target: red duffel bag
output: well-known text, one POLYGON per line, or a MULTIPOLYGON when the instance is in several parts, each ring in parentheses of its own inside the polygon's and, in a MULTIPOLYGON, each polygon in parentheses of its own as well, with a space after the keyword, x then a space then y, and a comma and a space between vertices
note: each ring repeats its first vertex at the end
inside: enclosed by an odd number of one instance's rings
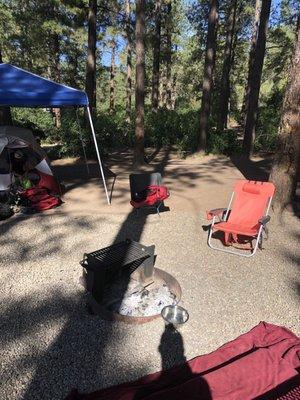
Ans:
POLYGON ((169 197, 170 195, 168 190, 167 187, 163 186, 154 185, 150 185, 140 192, 134 194, 134 199, 131 200, 131 205, 135 208, 137 208, 145 206, 153 206, 158 203, 163 201, 169 197))
POLYGON ((48 190, 44 188, 34 187, 35 188, 28 189, 22 192, 21 196, 26 199, 29 200, 31 208, 37 211, 42 211, 50 209, 58 206, 62 203, 61 199, 48 193, 48 190))

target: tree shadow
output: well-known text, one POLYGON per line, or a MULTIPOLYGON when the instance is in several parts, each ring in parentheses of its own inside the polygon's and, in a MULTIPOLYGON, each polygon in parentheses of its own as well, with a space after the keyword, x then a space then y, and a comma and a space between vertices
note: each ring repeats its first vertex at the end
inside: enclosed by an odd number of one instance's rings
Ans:
POLYGON ((268 181, 272 165, 273 159, 272 157, 268 157, 262 160, 254 161, 242 155, 237 155, 230 158, 232 162, 235 166, 243 175, 247 180, 268 181))
MULTIPOLYGON (((31 335, 30 331, 38 330, 41 324, 49 325, 54 324, 62 317, 65 322, 58 335, 44 352, 37 352, 28 358, 26 362, 35 371, 32 380, 28 385, 22 398, 26 400, 39 399, 62 399, 74 386, 86 390, 107 386, 109 380, 117 383, 121 376, 126 376, 126 370, 130 368, 128 365, 118 366, 118 373, 113 366, 113 358, 117 363, 118 355, 116 350, 118 346, 126 347, 126 339, 127 329, 120 323, 104 321, 96 316, 90 316, 85 308, 86 298, 83 294, 78 298, 66 299, 60 294, 56 294, 54 298, 48 299, 39 310, 23 307, 23 304, 15 304, 7 310, 7 318, 11 318, 15 309, 15 320, 21 320, 24 327, 21 331, 17 330, 13 340, 17 341, 25 330, 31 335), (58 306, 62 313, 57 315, 56 311, 51 314, 51 310, 58 306), (65 306, 71 302, 70 308, 65 306)), ((137 216, 133 209, 126 217, 114 239, 112 245, 128 238, 139 241, 147 221, 148 215, 143 213, 137 216)), ((162 160, 162 172, 167 164, 169 155, 167 150, 162 160)), ((136 373, 143 376, 146 371, 141 367, 136 373)), ((7 329, 12 329, 8 323, 7 329)), ((10 336, 7 330, 6 336, 10 336)), ((62 236, 59 241, 63 240, 62 236)))

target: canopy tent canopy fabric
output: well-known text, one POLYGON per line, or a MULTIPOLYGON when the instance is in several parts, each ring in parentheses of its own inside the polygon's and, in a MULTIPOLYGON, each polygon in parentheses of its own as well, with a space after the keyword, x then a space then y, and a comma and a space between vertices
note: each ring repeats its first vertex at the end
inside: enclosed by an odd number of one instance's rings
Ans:
POLYGON ((26 107, 31 108, 38 107, 42 108, 49 107, 56 107, 60 108, 69 107, 85 107, 87 110, 89 121, 92 133, 102 179, 108 204, 110 204, 110 200, 107 189, 101 159, 91 115, 87 94, 83 91, 61 84, 55 82, 32 73, 7 63, 0 63, 0 107, 26 107))
POLYGON ((28 107, 64 107, 73 106, 86 107, 89 105, 87 96, 85 92, 60 84, 44 78, 22 69, 6 63, 2 63, 0 66, 0 105, 3 106, 28 107))

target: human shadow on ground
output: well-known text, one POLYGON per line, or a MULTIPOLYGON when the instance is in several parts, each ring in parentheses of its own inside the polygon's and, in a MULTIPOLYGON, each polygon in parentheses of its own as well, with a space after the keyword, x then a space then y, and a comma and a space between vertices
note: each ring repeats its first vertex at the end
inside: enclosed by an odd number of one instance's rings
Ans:
MULTIPOLYGON (((35 372, 23 395, 23 400, 41 399, 46 400, 62 399, 74 387, 84 391, 95 390, 108 385, 119 383, 124 375, 128 380, 147 374, 146 366, 142 365, 133 372, 127 372, 133 368, 126 364, 125 358, 120 366, 118 356, 118 347, 121 353, 126 347, 126 343, 130 338, 130 329, 120 323, 103 321, 97 316, 90 316, 85 308, 86 297, 82 294, 74 302, 71 310, 64 310, 65 301, 59 299, 53 299, 42 309, 45 316, 42 320, 47 319, 48 308, 56 308, 58 303, 61 303, 60 308, 63 312, 64 324, 55 338, 51 341, 46 350, 38 352, 33 358, 29 357, 27 363, 35 372), (116 372, 116 362, 119 366, 116 372)), ((126 217, 111 244, 115 244, 128 238, 139 242, 149 215, 142 213, 137 217, 132 210, 126 217)), ((23 314, 18 312, 22 319, 26 319, 30 325, 36 324, 36 330, 40 329, 40 318, 36 318, 34 309, 23 314)), ((162 160, 162 173, 168 161, 169 153, 166 152, 162 160)), ((144 243, 149 246, 154 243, 144 243)), ((95 242, 95 248, 99 247, 95 242)))
POLYGON ((165 326, 158 349, 161 356, 161 371, 144 377, 134 382, 129 382, 125 385, 113 387, 107 391, 98 391, 85 395, 79 395, 75 392, 67 398, 72 400, 83 399, 95 400, 112 398, 114 399, 126 397, 135 400, 149 399, 147 398, 164 400, 165 398, 182 399, 195 398, 205 400, 212 400, 210 388, 206 380, 199 374, 194 373, 186 360, 182 335, 172 326, 165 326))
MULTIPOLYGON (((186 359, 182 334, 171 325, 166 325, 160 341, 159 350, 161 357, 162 372, 159 379, 161 382, 165 381, 171 384, 175 382, 175 394, 177 390, 176 386, 189 381, 190 380, 195 379, 198 383, 192 385, 192 395, 196 398, 200 398, 204 400, 210 400, 212 398, 209 386, 205 379, 198 374, 193 373, 186 359), (172 371, 177 371, 177 377, 173 376, 172 371)), ((188 392, 182 392, 182 397, 188 398, 188 392)))
POLYGON ((133 400, 141 400, 148 397, 162 400, 166 398, 182 399, 195 398, 206 400, 211 400, 212 398, 209 386, 205 379, 198 374, 193 373, 189 365, 185 356, 184 345, 182 335, 171 325, 166 325, 159 344, 159 350, 161 357, 161 372, 154 374, 144 381, 142 380, 136 385, 140 386, 136 391, 133 400), (193 379, 191 386, 186 385, 193 379))

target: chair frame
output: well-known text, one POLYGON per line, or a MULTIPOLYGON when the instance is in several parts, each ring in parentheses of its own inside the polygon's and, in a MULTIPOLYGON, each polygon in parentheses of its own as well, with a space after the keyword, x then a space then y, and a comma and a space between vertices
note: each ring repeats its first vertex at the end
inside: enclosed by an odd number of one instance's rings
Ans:
POLYGON ((135 208, 134 206, 135 211, 137 215, 139 214, 139 210, 148 209, 155 209, 157 213, 157 214, 160 218, 160 210, 159 212, 160 207, 165 203, 162 201, 160 201, 158 202, 153 205, 145 205, 141 207, 137 207, 135 208))
MULTIPOLYGON (((253 256, 256 252, 258 247, 262 240, 262 237, 263 231, 265 227, 265 223, 259 221, 257 222, 261 224, 258 233, 252 237, 257 240, 254 247, 250 254, 242 253, 240 252, 214 246, 211 242, 212 236, 213 232, 214 234, 213 228, 216 223, 217 222, 222 222, 222 221, 226 222, 229 214, 231 205, 235 195, 235 191, 232 194, 227 208, 221 210, 226 213, 225 214, 220 221, 217 221, 216 220, 217 215, 214 215, 213 218, 210 228, 208 239, 207 243, 210 248, 220 251, 249 258, 253 256)), ((268 201, 266 209, 265 214, 262 218, 268 217, 268 213, 271 205, 272 199, 274 197, 270 197, 268 201)))

